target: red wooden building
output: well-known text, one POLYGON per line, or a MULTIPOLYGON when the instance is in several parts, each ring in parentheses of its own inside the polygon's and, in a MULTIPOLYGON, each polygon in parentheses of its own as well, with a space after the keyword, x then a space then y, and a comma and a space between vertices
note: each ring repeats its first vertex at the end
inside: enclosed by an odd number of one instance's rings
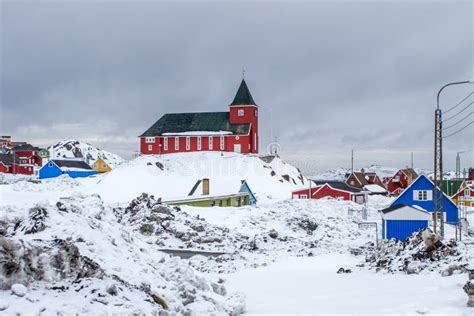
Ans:
POLYGON ((386 185, 388 190, 391 195, 398 195, 402 193, 412 182, 418 178, 418 174, 411 168, 407 168, 405 169, 401 169, 396 172, 388 181, 386 185))
MULTIPOLYGON (((13 147, 7 146, 2 149, 7 149, 6 153, 0 153, 0 172, 5 173, 33 175, 38 168, 42 166, 42 160, 38 154, 39 148, 38 148, 26 143, 13 147)), ((9 142, 9 146, 14 143, 9 142)))
POLYGON ((258 108, 244 79, 241 83, 233 102, 229 106, 229 112, 170 113, 164 115, 146 131, 140 137, 140 154, 164 154, 182 152, 211 151, 220 151, 258 154, 259 143, 258 126, 258 108))
POLYGON ((327 197, 351 201, 361 204, 365 203, 367 200, 368 192, 352 187, 341 181, 314 181, 315 186, 310 188, 299 190, 292 192, 292 199, 319 199, 327 197))

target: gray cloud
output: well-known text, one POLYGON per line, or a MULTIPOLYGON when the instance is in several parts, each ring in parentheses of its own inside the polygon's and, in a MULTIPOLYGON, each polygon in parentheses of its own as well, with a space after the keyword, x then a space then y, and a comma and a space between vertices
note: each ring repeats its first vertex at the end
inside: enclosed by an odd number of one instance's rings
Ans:
MULTIPOLYGON (((431 167, 433 113, 437 90, 446 82, 473 77, 472 2, 466 2, 301 2, 248 2, 244 3, 186 2, 175 3, 163 2, 18 2, 2 1, 1 6, 1 131, 43 146, 64 138, 80 138, 129 158, 138 146, 137 136, 165 112, 224 110, 233 98, 241 78, 242 64, 247 70, 246 80, 260 108, 262 152, 275 135, 283 147, 282 155, 297 162, 311 160, 319 170, 348 164, 351 147, 358 152, 357 166, 375 163, 403 166, 409 161, 409 153, 413 150, 418 167, 431 167)), ((455 151, 470 149, 464 158, 466 164, 474 164, 473 127, 446 141, 446 164, 453 169, 455 151)), ((472 91, 472 86, 451 88, 442 96, 443 106, 449 106, 472 91)))

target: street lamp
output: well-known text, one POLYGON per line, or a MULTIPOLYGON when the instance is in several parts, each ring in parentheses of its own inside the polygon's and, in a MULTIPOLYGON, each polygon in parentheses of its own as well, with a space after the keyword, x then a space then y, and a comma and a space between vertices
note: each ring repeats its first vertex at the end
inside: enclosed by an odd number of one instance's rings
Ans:
POLYGON ((434 211, 434 228, 435 234, 437 227, 437 221, 438 211, 437 204, 438 190, 437 183, 438 181, 437 176, 438 168, 440 175, 440 229, 441 238, 444 238, 444 216, 443 181, 442 146, 442 118, 440 106, 440 95, 443 90, 449 86, 465 84, 470 84, 474 83, 474 79, 470 79, 470 80, 454 82, 449 83, 442 86, 438 92, 437 97, 437 107, 435 111, 435 130, 434 153, 434 196, 433 200, 434 206, 433 213, 434 211))

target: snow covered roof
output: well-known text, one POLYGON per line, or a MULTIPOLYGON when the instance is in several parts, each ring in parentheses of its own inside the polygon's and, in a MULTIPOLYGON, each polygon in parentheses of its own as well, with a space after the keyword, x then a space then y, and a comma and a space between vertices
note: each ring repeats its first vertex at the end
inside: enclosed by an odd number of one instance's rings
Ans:
POLYGON ((432 216, 429 212, 418 206, 412 206, 404 204, 399 204, 380 210, 381 215, 384 220, 431 220, 432 216))
POLYGON ((387 190, 383 188, 379 185, 375 184, 369 184, 364 186, 364 189, 373 193, 386 193, 387 191, 387 190))
POLYGON ((352 187, 346 184, 345 182, 341 181, 313 181, 317 186, 327 184, 333 188, 350 192, 357 193, 361 192, 362 191, 358 188, 352 187))
POLYGON ((82 170, 84 169, 89 170, 93 170, 88 164, 81 160, 61 160, 53 159, 55 160, 51 160, 61 169, 65 168, 77 170, 82 170))

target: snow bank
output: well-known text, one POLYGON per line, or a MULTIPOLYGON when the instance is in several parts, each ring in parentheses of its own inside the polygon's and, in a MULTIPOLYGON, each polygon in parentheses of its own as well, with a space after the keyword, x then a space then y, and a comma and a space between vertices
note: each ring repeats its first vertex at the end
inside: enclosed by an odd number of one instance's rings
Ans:
MULTIPOLYGON (((244 308, 242 296, 227 294, 223 285, 199 274, 184 260, 170 257, 158 249, 149 236, 140 231, 131 221, 131 210, 113 210, 98 197, 76 194, 52 204, 46 202, 32 209, 0 207, 0 283, 3 289, 0 293, 3 312, 10 314, 37 314, 41 312, 48 314, 132 313, 139 314, 152 314, 167 309, 179 314, 187 314, 197 311, 207 314, 227 315, 241 313, 244 308), (23 297, 13 294, 19 283, 27 287, 27 292, 23 297)), ((161 206, 162 211, 169 208, 161 206)), ((146 220, 139 216, 139 221, 146 220)), ((136 212, 137 216, 144 213, 136 212)))
POLYGON ((160 156, 142 156, 121 165, 110 172, 98 181, 97 185, 90 188, 88 192, 101 194, 105 201, 114 203, 119 202, 124 203, 144 193, 150 194, 163 199, 170 199, 187 196, 197 181, 204 178, 210 178, 210 187, 214 194, 229 194, 238 192, 229 192, 230 187, 240 187, 241 180, 246 180, 252 190, 261 202, 271 199, 286 199, 291 197, 291 191, 307 186, 307 181, 295 167, 285 163, 278 158, 273 159, 272 163, 267 163, 255 156, 227 153, 201 152, 203 153, 189 153, 171 154, 160 156))

